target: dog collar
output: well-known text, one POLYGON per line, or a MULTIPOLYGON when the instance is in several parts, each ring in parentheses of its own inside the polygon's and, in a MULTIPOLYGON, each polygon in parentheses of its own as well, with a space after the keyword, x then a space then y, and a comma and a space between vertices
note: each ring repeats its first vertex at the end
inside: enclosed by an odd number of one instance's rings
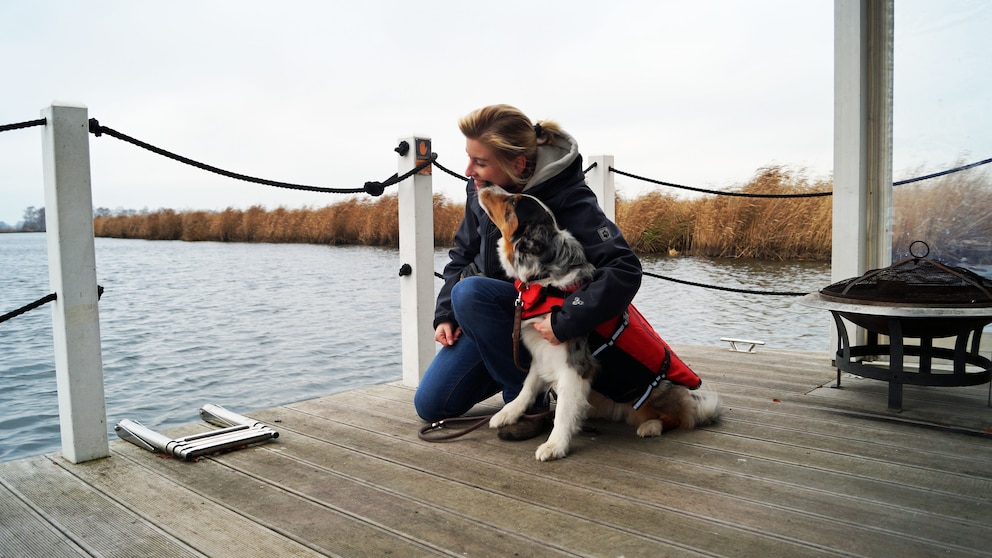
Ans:
POLYGON ((556 309, 560 309, 566 297, 572 293, 550 286, 544 286, 532 283, 525 283, 516 279, 515 286, 518 291, 517 305, 521 307, 521 318, 526 319, 550 313, 556 309))

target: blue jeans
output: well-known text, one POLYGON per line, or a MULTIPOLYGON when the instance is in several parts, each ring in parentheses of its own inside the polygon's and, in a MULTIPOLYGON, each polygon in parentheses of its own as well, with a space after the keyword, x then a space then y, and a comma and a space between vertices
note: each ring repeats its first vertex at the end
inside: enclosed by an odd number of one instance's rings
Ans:
MULTIPOLYGON (((452 290, 451 297, 453 311, 463 333, 453 345, 441 348, 421 379, 414 398, 414 405, 419 416, 427 422, 464 415, 474 405, 502 391, 504 402, 512 401, 520 392, 526 373, 519 370, 514 363, 512 334, 514 310, 517 291, 512 283, 474 275, 459 281, 452 290)), ((522 344, 520 350, 521 365, 526 366, 530 359, 522 344)))

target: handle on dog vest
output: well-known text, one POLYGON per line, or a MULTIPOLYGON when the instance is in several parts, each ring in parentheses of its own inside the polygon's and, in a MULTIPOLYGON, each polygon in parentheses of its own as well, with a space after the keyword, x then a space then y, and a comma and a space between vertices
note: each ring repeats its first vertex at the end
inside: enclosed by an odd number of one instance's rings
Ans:
POLYGON ((613 345, 629 324, 629 313, 625 310, 617 327, 611 336, 609 337, 605 343, 592 352, 592 356, 596 356, 604 350, 613 345))

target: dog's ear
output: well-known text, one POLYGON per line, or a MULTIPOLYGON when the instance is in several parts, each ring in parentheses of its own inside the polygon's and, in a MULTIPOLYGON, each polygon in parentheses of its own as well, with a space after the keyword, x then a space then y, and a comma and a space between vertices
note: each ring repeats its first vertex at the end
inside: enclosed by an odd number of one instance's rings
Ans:
POLYGON ((553 215, 547 207, 534 197, 526 195, 515 195, 514 211, 516 215, 518 223, 518 229, 532 228, 537 227, 549 227, 553 230, 558 229, 553 215))
POLYGON ((513 210, 517 222, 513 237, 516 251, 531 256, 535 256, 542 262, 552 261, 556 257, 552 244, 557 231, 556 223, 552 213, 545 205, 532 196, 518 194, 514 196, 513 210))
POLYGON ((515 241, 516 251, 522 254, 533 256, 537 256, 539 261, 546 262, 554 259, 555 255, 552 246, 554 235, 553 229, 536 225, 533 223, 520 223, 515 233, 515 241))

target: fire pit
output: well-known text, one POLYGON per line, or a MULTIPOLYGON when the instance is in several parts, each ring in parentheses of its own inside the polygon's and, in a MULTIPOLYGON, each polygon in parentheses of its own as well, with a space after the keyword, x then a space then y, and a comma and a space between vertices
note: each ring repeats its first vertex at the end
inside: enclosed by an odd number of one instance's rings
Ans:
POLYGON ((841 372, 889 382, 888 405, 890 410, 902 410, 902 385, 949 386, 966 386, 987 383, 992 377, 992 360, 979 354, 982 331, 992 320, 992 281, 963 268, 949 267, 927 258, 929 246, 918 240, 910 246, 911 257, 885 268, 870 271, 859 277, 843 280, 802 298, 801 303, 807 306, 830 310, 838 331, 838 348, 836 352, 837 387, 841 387, 841 372), (867 330, 867 344, 853 347, 844 319, 867 330), (934 339, 954 337, 953 348, 934 347, 934 339), (907 366, 906 356, 918 357, 918 364, 907 366), (888 344, 879 343, 880 334, 888 337, 888 344), (906 344, 906 338, 919 340, 918 344, 906 344), (913 249, 922 250, 925 246, 925 253, 917 256, 913 249))

